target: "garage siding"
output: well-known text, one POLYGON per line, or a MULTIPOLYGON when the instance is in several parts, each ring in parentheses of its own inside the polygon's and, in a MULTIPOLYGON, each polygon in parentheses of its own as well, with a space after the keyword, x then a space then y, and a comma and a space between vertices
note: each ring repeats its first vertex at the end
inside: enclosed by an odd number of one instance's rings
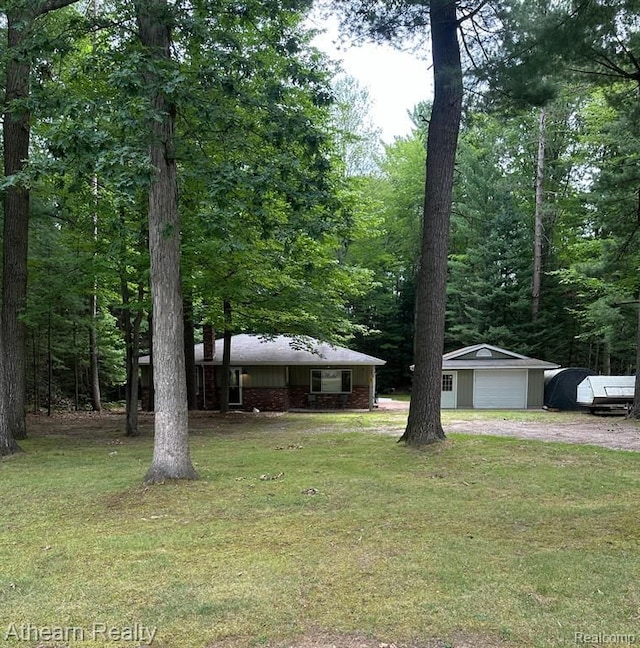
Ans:
POLYGON ((458 380, 457 409, 473 409, 473 394, 474 374, 473 370, 458 370, 458 380))
POLYGON ((532 409, 542 408, 544 404, 544 370, 533 369, 529 371, 528 378, 527 408, 532 409))

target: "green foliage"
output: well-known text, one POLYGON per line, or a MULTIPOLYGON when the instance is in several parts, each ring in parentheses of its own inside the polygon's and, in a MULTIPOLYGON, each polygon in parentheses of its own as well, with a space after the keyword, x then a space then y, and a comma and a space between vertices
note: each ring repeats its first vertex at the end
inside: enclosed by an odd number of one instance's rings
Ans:
MULTIPOLYGON (((628 137, 634 122, 622 120, 621 95, 607 99, 601 91, 586 95, 583 86, 570 86, 547 110, 544 233, 544 268, 541 312, 534 323, 531 308, 535 159, 537 143, 537 110, 508 117, 478 113, 468 113, 459 146, 449 265, 446 349, 485 341, 564 364, 625 373, 632 371, 636 280, 638 263, 635 252, 637 191, 634 139, 628 137)), ((354 316, 375 332, 358 343, 362 349, 387 348, 392 361, 381 373, 381 383, 401 386, 411 363, 412 279, 418 259, 424 155, 419 131, 387 148, 381 177, 362 186, 366 234, 352 243, 349 253, 360 263, 375 270, 376 285, 361 302, 354 302, 354 316)))
POLYGON ((328 75, 321 55, 308 46, 310 35, 302 30, 300 13, 272 14, 258 3, 250 11, 268 12, 257 21, 233 14, 211 14, 206 32, 196 31, 185 44, 190 55, 189 75, 205 69, 212 76, 199 77, 180 116, 180 149, 185 249, 185 278, 196 291, 205 307, 206 317, 222 329, 222 301, 232 304, 233 330, 308 334, 325 339, 348 334, 350 326, 344 307, 349 295, 358 293, 367 275, 341 262, 340 251, 351 229, 350 209, 331 136, 328 75), (221 53, 216 41, 223 41, 228 49, 221 53))
MULTIPOLYGON (((233 2, 197 2, 187 7, 173 7, 175 61, 155 71, 163 92, 177 108, 176 154, 180 178, 180 205, 183 246, 183 281, 195 300, 197 316, 221 325, 222 301, 231 301, 235 330, 307 334, 326 339, 343 339, 353 330, 346 304, 369 282, 369 272, 345 261, 344 249, 352 235, 354 201, 335 149, 329 64, 309 43, 311 36, 302 23, 309 2, 295 0, 277 7, 249 1, 240 13, 233 2)), ((92 291, 99 293, 102 377, 105 384, 116 384, 122 380, 122 341, 116 327, 122 325, 123 308, 148 312, 148 261, 146 227, 146 193, 151 177, 144 124, 158 117, 146 103, 147 63, 135 36, 136 26, 131 4, 116 2, 101 6, 98 14, 84 19, 73 8, 46 18, 47 40, 33 46, 37 72, 32 93, 35 141, 34 154, 24 180, 33 187, 45 215, 34 220, 28 321, 35 356, 33 381, 42 387, 47 364, 42 351, 47 330, 55 331, 51 344, 56 368, 53 390, 70 397, 86 373, 87 300, 92 291), (143 297, 123 307, 123 291, 143 297)))
POLYGON ((331 112, 334 125, 337 151, 344 165, 346 176, 371 175, 377 173, 382 155, 381 139, 381 131, 373 122, 369 113, 371 98, 367 89, 360 86, 357 80, 342 73, 333 80, 332 87, 335 99, 331 112))
MULTIPOLYGON (((323 55, 312 48, 303 20, 308 3, 295 0, 278 7, 251 0, 239 11, 234 3, 200 1, 173 9, 176 60, 159 71, 163 91, 177 109, 176 156, 179 168, 183 281, 195 304, 196 319, 240 331, 300 334, 339 341, 355 335, 354 347, 389 360, 379 377, 382 389, 408 386, 413 355, 413 302, 420 247, 424 191, 426 104, 414 108, 415 132, 380 151, 366 114, 366 93, 342 76, 332 80, 333 69, 323 55), (222 303, 232 305, 232 321, 224 323, 222 303)), ((493 29, 484 51, 495 65, 482 72, 510 100, 479 102, 465 116, 458 154, 449 264, 446 349, 483 340, 557 362, 631 371, 638 279, 638 136, 640 124, 633 53, 637 36, 635 3, 586 3, 567 21, 564 4, 514 2, 499 7, 485 5, 472 17, 493 29), (540 313, 534 324, 530 305, 537 114, 530 103, 546 105, 544 272, 540 313), (560 55, 580 72, 559 76, 560 55), (488 114, 489 103, 502 109, 488 114)), ((4 178, 2 184, 28 183, 34 195, 29 304, 26 314, 33 368, 30 380, 42 393, 48 377, 45 348, 52 348, 54 390, 68 399, 85 384, 89 294, 98 293, 103 382, 117 385, 122 379, 122 308, 149 314, 145 193, 151 177, 143 125, 155 115, 145 102, 145 59, 136 40, 131 4, 114 2, 89 19, 71 8, 38 18, 29 51, 35 67, 31 104, 34 138, 30 165, 20 177, 4 178), (123 308, 123 285, 135 299, 123 308)), ((411 31, 426 16, 424 3, 401 3, 390 10, 408 9, 397 28, 411 31)), ((359 16, 366 31, 375 30, 375 2, 350 3, 350 19, 359 16)), ((462 23, 469 54, 477 57, 466 21, 462 23)))
MULTIPOLYGON (((98 274, 91 239, 83 238, 79 223, 68 223, 50 208, 35 212, 32 220, 31 231, 29 271, 30 288, 27 308, 24 317, 28 333, 28 394, 32 407, 36 410, 49 404, 48 395, 53 398, 52 407, 85 407, 89 391, 88 362, 89 327, 91 323, 89 308, 89 297, 95 289, 94 279, 98 274)), ((123 345, 114 325, 114 318, 107 308, 102 308, 96 321, 100 343, 100 371, 105 385, 118 385, 124 381, 123 345)), ((105 301, 108 295, 103 285, 101 296, 105 301)))
POLYGON ((373 272, 373 285, 358 299, 352 301, 351 309, 352 317, 366 328, 367 333, 356 337, 355 344, 360 351, 385 358, 388 363, 379 369, 379 386, 381 391, 393 388, 407 388, 410 380, 409 368, 413 357, 413 308, 416 270, 418 262, 424 193, 425 148, 423 134, 416 130, 410 137, 396 139, 393 144, 387 145, 379 176, 361 180, 359 184, 360 200, 359 227, 348 249, 348 257, 355 265, 367 267, 373 272))
POLYGON ((628 373, 633 371, 633 359, 636 342, 638 281, 637 272, 640 262, 637 251, 638 227, 638 188, 640 179, 634 162, 640 154, 637 136, 640 130, 637 118, 637 102, 631 100, 623 85, 613 85, 606 94, 596 89, 585 106, 581 143, 589 157, 590 163, 588 170, 591 181, 583 195, 584 217, 580 227, 581 235, 572 247, 567 269, 561 275, 563 283, 576 295, 576 312, 582 323, 580 335, 589 341, 606 345, 606 353, 611 355, 610 363, 613 373, 628 373))

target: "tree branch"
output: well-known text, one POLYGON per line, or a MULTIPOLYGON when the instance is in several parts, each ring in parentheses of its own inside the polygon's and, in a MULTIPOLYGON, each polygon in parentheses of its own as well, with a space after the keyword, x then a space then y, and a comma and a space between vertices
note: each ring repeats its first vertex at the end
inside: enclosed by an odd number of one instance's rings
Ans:
POLYGON ((46 0, 41 6, 35 13, 36 17, 64 7, 69 6, 79 1, 77 0, 46 0))
POLYGON ((458 26, 462 26, 460 25, 468 20, 472 20, 488 3, 489 5, 489 0, 483 0, 476 8, 472 10, 467 14, 463 15, 459 18, 457 22, 458 26))
POLYGON ((638 81, 638 69, 633 73, 626 70, 619 65, 603 52, 592 49, 594 58, 594 61, 617 76, 623 78, 638 81))

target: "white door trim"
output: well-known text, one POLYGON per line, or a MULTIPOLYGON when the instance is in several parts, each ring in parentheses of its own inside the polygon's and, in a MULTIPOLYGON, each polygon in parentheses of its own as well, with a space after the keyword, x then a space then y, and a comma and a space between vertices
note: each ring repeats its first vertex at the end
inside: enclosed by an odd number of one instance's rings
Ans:
POLYGON ((442 370, 441 387, 441 409, 457 409, 457 390, 458 388, 457 371, 452 371, 442 370), (451 381, 450 383, 451 389, 445 391, 445 376, 451 376, 451 381))

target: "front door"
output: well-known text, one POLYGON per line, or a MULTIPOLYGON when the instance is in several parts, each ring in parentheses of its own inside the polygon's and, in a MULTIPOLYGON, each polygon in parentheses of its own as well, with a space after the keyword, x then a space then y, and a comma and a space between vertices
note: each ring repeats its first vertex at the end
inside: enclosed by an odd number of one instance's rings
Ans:
POLYGON ((230 368, 229 383, 229 405, 242 405, 242 368, 230 368))
POLYGON ((442 372, 441 409, 455 409, 457 406, 457 372, 442 372))

